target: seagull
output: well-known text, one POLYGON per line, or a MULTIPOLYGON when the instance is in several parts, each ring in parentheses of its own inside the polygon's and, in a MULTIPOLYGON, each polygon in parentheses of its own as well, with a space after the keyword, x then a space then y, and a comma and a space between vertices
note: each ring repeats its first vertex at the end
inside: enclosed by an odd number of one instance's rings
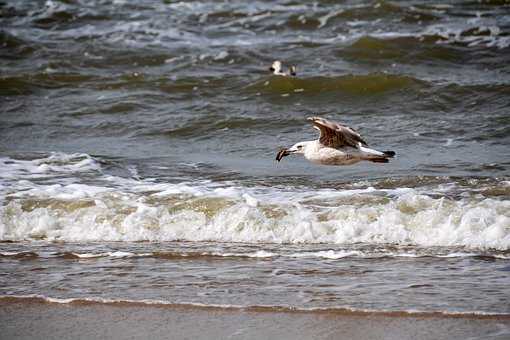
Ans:
POLYGON ((290 69, 286 72, 282 71, 282 65, 281 61, 277 61, 274 61, 272 65, 269 69, 274 75, 287 76, 296 76, 296 66, 293 65, 288 68, 290 69))
POLYGON ((369 148, 367 144, 363 139, 360 134, 350 127, 319 117, 311 117, 306 119, 311 121, 314 127, 320 131, 320 136, 318 140, 301 142, 297 143, 290 148, 285 148, 279 151, 276 157, 276 161, 280 162, 282 158, 291 154, 302 154, 308 160, 316 164, 341 166, 354 164, 361 161, 370 161, 376 163, 388 163, 390 158, 395 156, 395 151, 379 151, 369 148))

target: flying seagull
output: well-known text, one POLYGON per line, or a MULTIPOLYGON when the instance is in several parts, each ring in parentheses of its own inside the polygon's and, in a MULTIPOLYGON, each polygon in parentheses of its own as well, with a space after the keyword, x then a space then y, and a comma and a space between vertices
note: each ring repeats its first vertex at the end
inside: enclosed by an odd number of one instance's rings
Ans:
POLYGON ((287 76, 296 76, 296 66, 292 65, 290 66, 288 71, 286 72, 285 73, 282 69, 282 65, 281 61, 277 61, 279 60, 275 61, 274 61, 272 65, 269 69, 274 75, 287 76))
POLYGON ((360 134, 350 127, 318 117, 311 117, 306 119, 311 121, 315 128, 320 131, 320 136, 318 140, 301 142, 297 143, 290 148, 281 149, 275 158, 279 162, 282 158, 291 154, 303 154, 306 159, 316 164, 331 165, 350 165, 362 161, 369 161, 377 163, 385 163, 389 162, 389 158, 395 157, 395 151, 379 151, 369 148, 367 144, 362 138, 360 134))

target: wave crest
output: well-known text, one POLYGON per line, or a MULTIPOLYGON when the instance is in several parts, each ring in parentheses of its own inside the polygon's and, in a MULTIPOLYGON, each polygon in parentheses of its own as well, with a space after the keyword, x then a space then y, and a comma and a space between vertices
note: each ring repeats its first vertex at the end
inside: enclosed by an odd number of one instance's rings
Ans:
MULTIPOLYGON (((363 243, 374 244, 407 244, 421 246, 456 246, 481 249, 510 250, 510 201, 505 200, 506 189, 490 197, 484 197, 490 188, 508 188, 508 181, 491 182, 479 181, 478 187, 469 189, 459 183, 430 182, 431 187, 405 188, 406 180, 393 183, 381 182, 378 190, 369 183, 336 189, 315 189, 304 187, 276 187, 258 186, 248 187, 230 182, 199 181, 175 183, 157 183, 153 181, 113 176, 103 173, 101 161, 86 154, 70 154, 54 153, 46 157, 30 160, 0 159, 4 170, 0 175, 0 197, 3 204, 0 208, 0 241, 36 240, 77 242, 100 241, 203 241, 261 243, 320 243, 343 244, 363 243), (93 184, 80 183, 79 176, 94 177, 93 184)), ((422 186, 429 182, 417 179, 422 186)))
POLYGON ((166 185, 166 190, 146 196, 114 190, 101 191, 96 188, 80 188, 80 194, 69 195, 70 186, 76 192, 75 185, 51 187, 50 198, 33 198, 11 199, 0 211, 0 240, 54 240, 78 242, 91 241, 205 241, 262 243, 324 243, 345 244, 362 242, 375 243, 411 244, 422 246, 462 246, 485 249, 490 248, 505 250, 510 248, 509 216, 510 202, 491 199, 476 201, 463 200, 457 201, 444 198, 433 198, 410 189, 404 194, 382 200, 369 200, 370 194, 343 193, 343 198, 333 192, 315 192, 312 199, 294 198, 272 192, 273 198, 269 198, 237 188, 233 188, 197 195, 188 195, 195 189, 191 187, 166 185))
POLYGON ((344 93, 357 95, 376 94, 406 89, 412 87, 422 88, 427 86, 427 82, 409 76, 388 74, 384 73, 371 73, 373 74, 355 75, 352 74, 334 77, 316 77, 306 78, 272 77, 268 80, 258 82, 251 86, 250 89, 262 92, 290 94, 288 93, 296 93, 301 96, 309 94, 315 95, 322 92, 336 91, 344 93))

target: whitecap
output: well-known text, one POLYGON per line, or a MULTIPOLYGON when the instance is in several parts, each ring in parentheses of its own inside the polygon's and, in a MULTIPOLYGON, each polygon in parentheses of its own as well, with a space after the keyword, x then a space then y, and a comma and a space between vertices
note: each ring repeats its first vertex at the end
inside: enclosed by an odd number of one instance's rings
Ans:
POLYGON ((458 186, 439 185, 434 188, 417 188, 377 189, 367 184, 351 189, 314 189, 303 187, 245 187, 233 182, 198 181, 175 183, 162 183, 134 178, 123 178, 102 173, 98 161, 87 155, 69 155, 56 154, 38 160, 26 161, 5 161, 8 175, 1 179, 4 205, 0 207, 0 240, 38 240, 76 242, 99 241, 207 241, 261 243, 400 244, 408 244, 427 247, 440 246, 458 246, 471 248, 508 250, 510 246, 510 201, 470 195, 454 200, 446 198, 449 192, 461 190, 458 186), (46 163, 54 165, 59 184, 36 183, 27 179, 27 169, 46 163), (75 183, 74 171, 89 171, 97 168, 95 185, 75 183))

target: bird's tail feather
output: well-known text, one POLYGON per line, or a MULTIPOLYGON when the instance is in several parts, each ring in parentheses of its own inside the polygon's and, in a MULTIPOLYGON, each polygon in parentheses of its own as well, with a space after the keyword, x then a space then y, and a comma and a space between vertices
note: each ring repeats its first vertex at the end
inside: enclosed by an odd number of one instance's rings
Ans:
POLYGON ((387 163, 389 162, 389 158, 393 158, 394 157, 396 153, 393 151, 383 151, 381 152, 373 149, 367 148, 361 148, 361 149, 365 154, 365 155, 364 159, 376 163, 387 163))

